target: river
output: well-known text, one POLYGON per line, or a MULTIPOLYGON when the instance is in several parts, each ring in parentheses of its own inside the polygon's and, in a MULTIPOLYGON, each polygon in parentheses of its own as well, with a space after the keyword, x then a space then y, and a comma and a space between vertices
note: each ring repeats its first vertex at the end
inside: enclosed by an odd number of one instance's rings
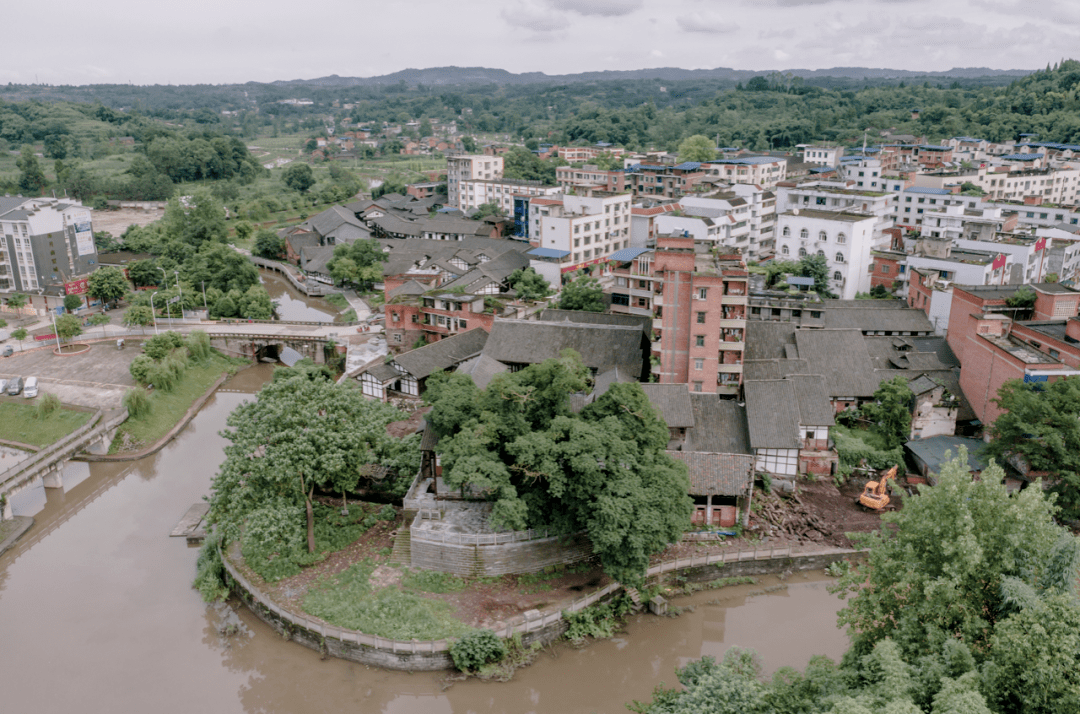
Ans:
POLYGON ((761 591, 781 582, 768 576, 755 585, 698 593, 677 603, 696 607, 678 618, 636 615, 618 637, 579 649, 557 645, 505 684, 467 681, 443 690, 439 673, 394 673, 334 659, 320 660, 318 653, 285 640, 246 611, 205 605, 191 587, 197 551, 168 533, 190 505, 200 500, 223 457, 221 431, 228 413, 269 378, 271 367, 263 365, 244 371, 217 393, 177 439, 156 455, 132 463, 72 463, 64 474, 66 491, 30 489, 12 503, 17 514, 35 516, 37 525, 0 559, 0 698, 6 712, 213 713, 329 712, 350 711, 413 714, 625 712, 624 702, 648 698, 657 682, 674 683, 673 668, 705 654, 720 656, 732 645, 752 646, 762 654, 767 672, 784 665, 803 667, 813 653, 840 657, 848 640, 834 625, 840 602, 826 592, 827 577, 820 573, 797 574, 787 579, 786 588, 766 594, 761 591))
POLYGON ((307 296, 294 288, 285 277, 268 270, 260 270, 260 277, 272 300, 277 303, 277 315, 281 320, 316 322, 333 322, 339 311, 335 306, 323 298, 307 296))

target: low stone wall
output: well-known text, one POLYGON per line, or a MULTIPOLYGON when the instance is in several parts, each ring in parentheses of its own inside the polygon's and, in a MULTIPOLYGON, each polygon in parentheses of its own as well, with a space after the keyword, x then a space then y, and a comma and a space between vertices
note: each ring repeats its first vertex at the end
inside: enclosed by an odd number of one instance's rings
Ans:
POLYGON ((689 582, 706 582, 722 578, 774 574, 811 570, 825 570, 835 562, 865 559, 865 551, 839 551, 835 552, 800 555, 776 556, 762 560, 743 560, 735 562, 725 562, 682 569, 679 574, 689 582))
POLYGON ((580 562, 593 556, 592 544, 584 534, 565 537, 551 537, 492 545, 485 545, 463 542, 441 542, 413 528, 411 535, 411 567, 450 573, 466 577, 489 577, 502 575, 540 572, 551 566, 580 562))

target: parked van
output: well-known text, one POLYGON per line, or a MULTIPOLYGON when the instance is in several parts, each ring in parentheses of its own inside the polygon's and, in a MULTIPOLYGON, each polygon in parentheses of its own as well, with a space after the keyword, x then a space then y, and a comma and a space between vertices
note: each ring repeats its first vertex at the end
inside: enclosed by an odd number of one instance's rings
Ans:
POLYGON ((27 377, 23 390, 23 396, 26 398, 35 398, 38 394, 38 378, 33 376, 28 378, 27 377))
POLYGON ((10 396, 17 396, 22 392, 24 385, 24 381, 22 377, 15 377, 8 382, 7 389, 7 394, 10 396))

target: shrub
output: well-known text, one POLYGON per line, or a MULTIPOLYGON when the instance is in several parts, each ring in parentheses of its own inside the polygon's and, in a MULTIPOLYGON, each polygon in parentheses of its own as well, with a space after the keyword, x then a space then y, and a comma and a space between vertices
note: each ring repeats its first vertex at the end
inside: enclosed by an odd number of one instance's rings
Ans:
POLYGON ((443 594, 463 591, 467 583, 462 579, 448 573, 425 570, 410 571, 405 574, 403 581, 403 586, 409 589, 438 594, 443 594))
POLYGON ((206 332, 199 330, 195 330, 187 337, 186 344, 191 360, 198 362, 204 362, 210 357, 211 353, 210 339, 206 332))
POLYGON ((143 352, 152 359, 158 361, 162 360, 166 357, 175 349, 183 346, 184 342, 183 338, 179 333, 172 331, 167 331, 146 340, 143 344, 143 352))
POLYGON ((36 406, 38 419, 44 419, 62 407, 59 398, 54 394, 50 393, 46 393, 41 396, 36 406))
POLYGON ((225 572, 219 549, 220 545, 220 536, 211 531, 205 539, 197 559, 197 572, 193 585, 200 593, 205 602, 212 602, 225 599, 229 593, 224 580, 225 572))
POLYGON ((450 655, 456 667, 463 672, 475 671, 485 665, 502 660, 506 655, 506 647, 502 640, 492 631, 488 629, 480 629, 469 633, 458 639, 450 648, 450 655))
POLYGON ((397 513, 393 506, 389 504, 385 504, 377 516, 379 520, 392 521, 396 519, 397 513))
POLYGON ((154 363, 147 372, 147 383, 164 392, 172 392, 176 385, 177 381, 172 370, 165 363, 154 363))
POLYGON ((152 403, 148 395, 145 390, 137 388, 127 389, 124 395, 122 402, 128 413, 131 418, 137 419, 149 413, 152 403))
POLYGON ((139 383, 145 385, 150 383, 149 378, 149 372, 155 365, 154 360, 146 355, 139 355, 133 359, 129 367, 130 375, 139 383))

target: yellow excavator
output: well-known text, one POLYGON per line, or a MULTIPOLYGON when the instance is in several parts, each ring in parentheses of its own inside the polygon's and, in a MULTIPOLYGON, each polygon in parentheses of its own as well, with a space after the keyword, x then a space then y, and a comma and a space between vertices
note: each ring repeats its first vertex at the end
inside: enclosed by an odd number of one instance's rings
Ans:
POLYGON ((878 481, 871 481, 866 484, 864 491, 858 499, 858 503, 865 507, 878 511, 884 510, 890 502, 890 497, 888 494, 887 482, 896 477, 897 465, 895 465, 878 481))

